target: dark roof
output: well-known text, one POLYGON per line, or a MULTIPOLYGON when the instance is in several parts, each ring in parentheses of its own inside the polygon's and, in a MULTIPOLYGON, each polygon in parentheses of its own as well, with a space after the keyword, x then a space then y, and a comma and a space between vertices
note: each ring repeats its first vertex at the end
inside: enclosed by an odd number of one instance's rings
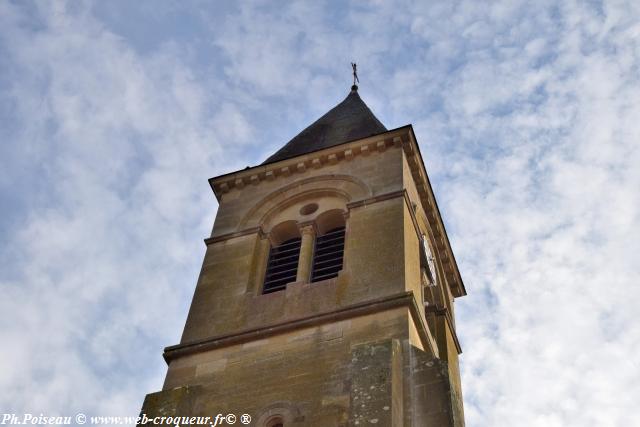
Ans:
POLYGON ((345 99, 319 119, 302 131, 263 163, 264 164, 286 159, 321 149, 385 132, 386 128, 374 115, 358 95, 357 86, 353 86, 351 91, 345 99))

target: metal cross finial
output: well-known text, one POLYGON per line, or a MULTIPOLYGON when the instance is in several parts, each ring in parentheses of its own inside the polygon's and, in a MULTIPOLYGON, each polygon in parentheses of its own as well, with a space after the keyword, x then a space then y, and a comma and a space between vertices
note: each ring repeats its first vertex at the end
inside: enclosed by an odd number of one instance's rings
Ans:
POLYGON ((353 84, 355 87, 357 81, 358 84, 359 82, 359 80, 357 75, 357 71, 356 67, 357 67, 356 63, 351 63, 353 71, 353 76, 354 80, 353 84))

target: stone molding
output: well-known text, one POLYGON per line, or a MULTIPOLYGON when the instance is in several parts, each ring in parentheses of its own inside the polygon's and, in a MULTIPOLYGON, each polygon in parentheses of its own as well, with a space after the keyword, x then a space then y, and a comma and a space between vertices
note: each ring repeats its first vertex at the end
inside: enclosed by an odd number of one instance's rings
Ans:
POLYGON ((329 195, 344 199, 345 203, 349 202, 354 197, 359 198, 369 196, 373 193, 367 184, 357 177, 349 175, 333 173, 329 174, 306 177, 289 183, 266 195, 252 206, 244 215, 239 224, 242 228, 251 221, 256 221, 259 223, 263 223, 276 211, 290 204, 315 196, 329 195), (350 186, 349 191, 335 188, 337 182, 345 182, 350 186), (288 192, 293 192, 287 198, 282 197, 288 192))
POLYGON ((443 269, 454 297, 458 297, 466 295, 466 290, 459 271, 433 191, 426 170, 414 132, 411 127, 409 134, 410 139, 409 143, 403 143, 402 147, 406 156, 408 164, 414 180, 422 206, 424 210, 433 235, 433 240, 440 259, 442 263, 443 269))
POLYGON ((276 179, 280 176, 287 177, 296 173, 304 173, 310 168, 319 169, 328 165, 333 165, 343 161, 351 161, 355 156, 362 155, 366 156, 375 151, 383 152, 390 147, 399 147, 411 141, 410 133, 411 126, 409 125, 369 137, 308 153, 293 158, 253 167, 208 179, 218 201, 226 193, 235 189, 241 189, 250 184, 256 185, 263 181, 276 179))
MULTIPOLYGON (((356 208, 400 197, 404 197, 406 203, 409 208, 410 215, 415 229, 418 236, 421 237, 421 232, 415 214, 411 208, 411 202, 406 190, 399 190, 345 204, 347 209, 343 214, 346 220, 348 219, 350 210, 356 208)), ((253 227, 238 231, 204 239, 205 244, 208 245, 247 235, 258 233, 262 239, 267 235, 261 227, 253 227)), ((300 230, 306 226, 313 225, 314 229, 317 235, 317 228, 314 220, 297 223, 300 230)))
POLYGON ((262 239, 265 235, 265 234, 261 227, 253 227, 238 231, 204 239, 205 244, 208 245, 224 241, 235 238, 257 233, 262 239))
MULTIPOLYGON (((356 208, 400 197, 403 197, 410 208, 411 204, 408 194, 406 190, 399 190, 345 204, 347 209, 343 214, 346 220, 348 219, 350 210, 356 208)), ((262 239, 268 235, 261 227, 253 227, 242 230, 204 239, 205 244, 208 245, 224 241, 243 236, 258 233, 262 239)), ((299 230, 306 226, 313 225, 314 229, 317 235, 317 230, 315 220, 297 223, 299 230)), ((420 229, 415 214, 412 209, 409 209, 416 233, 420 234, 420 229)))
POLYGON ((194 354, 265 338, 299 329, 306 328, 389 310, 404 307, 408 308, 426 352, 438 358, 438 351, 433 337, 427 328, 420 314, 413 291, 408 291, 344 307, 331 311, 287 321, 240 331, 235 333, 212 337, 202 340, 166 347, 163 354, 164 359, 168 363, 180 357, 194 354))

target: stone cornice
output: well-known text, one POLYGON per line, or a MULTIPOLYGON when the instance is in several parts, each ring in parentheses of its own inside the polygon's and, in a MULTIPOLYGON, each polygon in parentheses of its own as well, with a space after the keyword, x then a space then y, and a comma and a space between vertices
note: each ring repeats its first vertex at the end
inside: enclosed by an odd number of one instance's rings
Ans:
POLYGON ((164 359, 168 363, 180 357, 266 338, 272 336, 289 332, 299 329, 306 328, 389 310, 404 307, 409 309, 425 351, 438 358, 438 351, 433 337, 422 320, 413 292, 409 291, 343 307, 331 311, 287 321, 239 331, 235 333, 212 337, 192 342, 166 347, 163 354, 164 359))
POLYGON ((257 166, 211 178, 209 180, 210 185, 218 201, 226 193, 235 189, 241 189, 248 185, 257 185, 264 180, 270 181, 282 177, 287 177, 293 174, 302 173, 309 169, 319 169, 327 165, 331 165, 344 161, 350 161, 357 156, 366 156, 375 151, 384 151, 392 146, 399 147, 410 141, 410 133, 411 125, 402 127, 379 134, 319 150, 292 158, 257 166))
POLYGON ((410 141, 402 145, 406 157, 420 198, 421 203, 432 231, 435 245, 445 273, 447 281, 450 285, 454 297, 458 297, 466 295, 466 290, 456 262, 436 200, 426 170, 412 126, 409 130, 410 141))
POLYGON ((351 209, 372 204, 375 203, 391 199, 404 196, 406 192, 405 190, 398 190, 391 192, 382 194, 364 199, 348 203, 347 205, 347 209, 351 209))

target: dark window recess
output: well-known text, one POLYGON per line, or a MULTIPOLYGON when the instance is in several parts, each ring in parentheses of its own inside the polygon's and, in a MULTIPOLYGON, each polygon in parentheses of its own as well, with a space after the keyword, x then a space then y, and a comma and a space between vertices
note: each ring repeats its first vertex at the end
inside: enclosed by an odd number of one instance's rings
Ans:
POLYGON ((298 262, 301 243, 301 238, 297 237, 286 241, 276 247, 272 247, 270 251, 268 264, 263 289, 264 294, 281 290, 285 288, 287 283, 294 282, 296 279, 298 262))
POLYGON ((325 234, 316 238, 311 282, 315 282, 332 278, 337 276, 343 265, 344 246, 345 236, 345 227, 340 227, 331 230, 325 234))

